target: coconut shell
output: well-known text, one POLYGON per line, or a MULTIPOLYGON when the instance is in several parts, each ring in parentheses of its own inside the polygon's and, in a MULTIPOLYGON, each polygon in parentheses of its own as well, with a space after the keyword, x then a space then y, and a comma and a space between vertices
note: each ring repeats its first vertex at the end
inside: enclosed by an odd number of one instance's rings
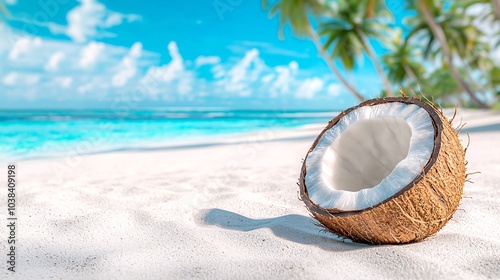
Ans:
POLYGON ((309 210, 325 229, 341 237, 349 238, 356 242, 376 244, 390 244, 407 243, 419 241, 437 232, 450 220, 461 200, 463 188, 466 179, 465 154, 457 133, 445 116, 435 106, 413 98, 399 97, 368 100, 343 112, 329 122, 327 126, 317 138, 308 152, 303 164, 299 183, 301 198, 309 210), (423 108, 429 113, 435 129, 434 142, 434 148, 430 158, 419 176, 393 196, 382 202, 369 208, 357 211, 342 211, 338 209, 325 209, 312 202, 309 198, 305 181, 305 177, 307 173, 306 165, 307 155, 312 152, 325 132, 334 126, 343 116, 356 109, 363 106, 370 106, 391 102, 399 102, 416 105, 423 108))

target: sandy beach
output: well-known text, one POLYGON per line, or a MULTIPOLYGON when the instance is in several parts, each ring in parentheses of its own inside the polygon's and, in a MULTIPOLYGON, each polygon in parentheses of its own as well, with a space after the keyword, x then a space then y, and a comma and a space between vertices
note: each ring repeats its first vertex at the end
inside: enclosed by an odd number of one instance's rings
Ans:
MULTIPOLYGON (((70 154, 60 157, 18 162, 18 236, 16 274, 17 279, 170 279, 193 278, 220 279, 498 279, 500 273, 500 113, 460 110, 454 124, 458 126, 461 119, 467 124, 460 135, 466 146, 468 131, 471 141, 467 154, 468 172, 482 172, 469 178, 475 183, 466 183, 462 201, 452 220, 439 232, 419 243, 395 246, 372 246, 354 243, 321 231, 314 223, 303 203, 298 198, 297 182, 302 159, 324 124, 312 125, 298 129, 278 130, 270 128, 228 139, 221 143, 199 143, 195 145, 123 151, 77 156, 70 154)), ((2 213, 6 213, 6 189, 2 193, 2 213)), ((2 239, 2 253, 7 251, 7 242, 2 239)), ((8 236, 7 228, 3 225, 1 235, 8 236)), ((2 185, 6 185, 6 176, 1 176, 2 185)), ((12 274, 4 268, 4 278, 12 274)))

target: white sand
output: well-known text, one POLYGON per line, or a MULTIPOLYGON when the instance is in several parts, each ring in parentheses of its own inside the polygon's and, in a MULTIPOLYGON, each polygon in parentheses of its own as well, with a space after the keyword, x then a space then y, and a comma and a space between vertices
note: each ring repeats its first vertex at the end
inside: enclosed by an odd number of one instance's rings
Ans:
MULTIPOLYGON (((175 279, 179 278, 264 279, 272 278, 287 279, 338 279, 390 278, 409 279, 444 279, 499 278, 500 271, 500 115, 482 111, 462 113, 470 131, 471 143, 467 156, 469 172, 478 171, 483 173, 471 177, 475 184, 466 183, 463 201, 453 219, 437 234, 419 243, 399 246, 373 246, 344 242, 332 235, 322 232, 314 225, 303 203, 298 198, 296 181, 299 175, 301 160, 323 125, 318 125, 296 130, 277 131, 270 129, 233 139, 234 144, 144 151, 133 151, 26 161, 18 163, 18 243, 16 277, 20 279, 70 278, 85 279, 175 279)), ((7 227, 2 226, 1 239, 3 276, 10 276, 5 264, 7 227)), ((1 212, 5 222, 7 191, 3 188, 1 212)), ((5 187, 5 175, 0 178, 5 187)))

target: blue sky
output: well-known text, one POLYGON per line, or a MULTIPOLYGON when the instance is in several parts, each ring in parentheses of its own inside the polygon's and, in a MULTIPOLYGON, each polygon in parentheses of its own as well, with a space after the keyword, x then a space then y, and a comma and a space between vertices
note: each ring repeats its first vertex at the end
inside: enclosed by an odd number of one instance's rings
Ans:
MULTIPOLYGON (((289 29, 285 31, 286 39, 282 41, 277 38, 278 23, 276 18, 270 20, 258 1, 234 0, 197 1, 193 0, 180 1, 53 0, 0 0, 6 4, 12 15, 0 28, 0 108, 112 108, 126 103, 130 107, 217 107, 239 109, 341 109, 355 104, 355 100, 338 82, 320 58, 312 42, 293 37, 289 29)), ((382 85, 371 63, 365 58, 359 68, 346 75, 366 97, 376 97, 382 85)), ((377 52, 381 53, 382 49, 376 45, 377 52)))

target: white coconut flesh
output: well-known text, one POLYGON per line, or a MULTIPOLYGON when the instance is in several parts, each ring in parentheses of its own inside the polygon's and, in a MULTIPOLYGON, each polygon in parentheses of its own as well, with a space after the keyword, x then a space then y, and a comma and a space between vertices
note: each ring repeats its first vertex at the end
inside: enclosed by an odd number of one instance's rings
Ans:
POLYGON ((327 209, 338 209, 344 211, 363 210, 374 206, 392 197, 413 181, 419 175, 430 158, 434 147, 434 128, 431 118, 426 110, 416 105, 397 102, 392 102, 369 106, 360 107, 352 111, 340 119, 337 124, 324 133, 314 149, 307 157, 305 181, 309 198, 315 204, 327 209))

